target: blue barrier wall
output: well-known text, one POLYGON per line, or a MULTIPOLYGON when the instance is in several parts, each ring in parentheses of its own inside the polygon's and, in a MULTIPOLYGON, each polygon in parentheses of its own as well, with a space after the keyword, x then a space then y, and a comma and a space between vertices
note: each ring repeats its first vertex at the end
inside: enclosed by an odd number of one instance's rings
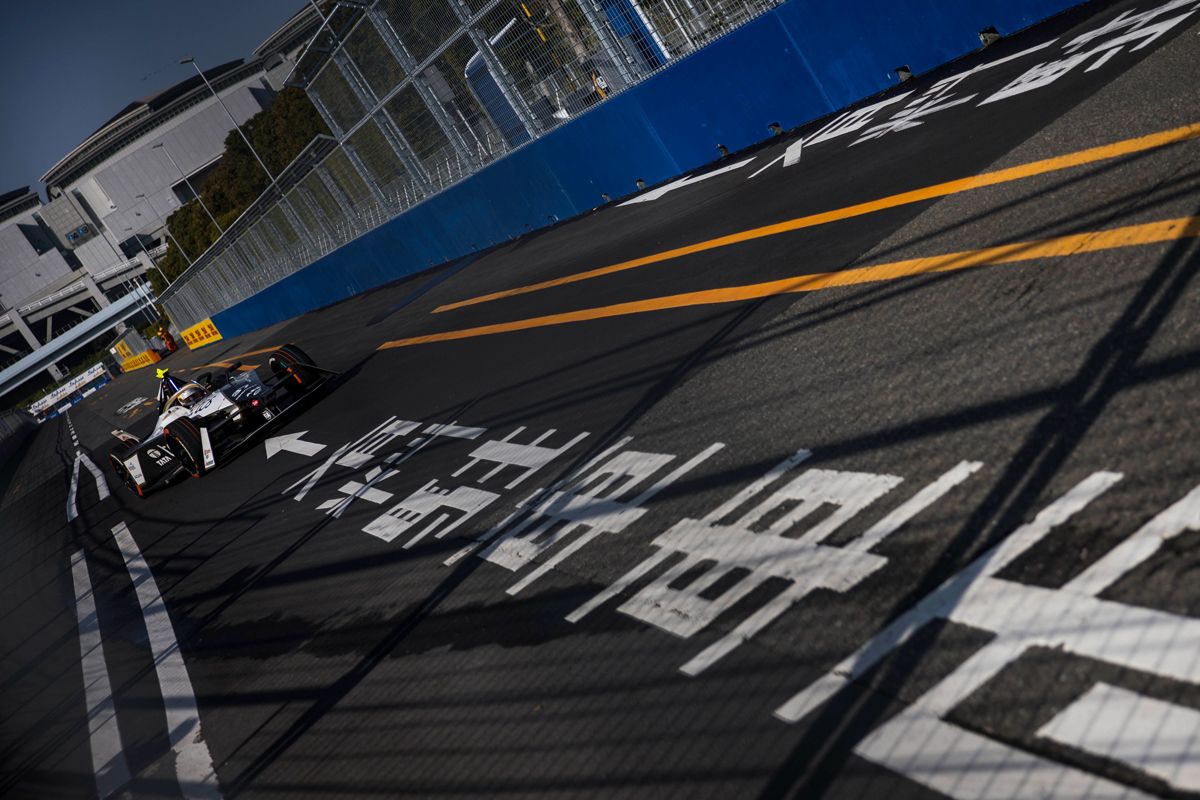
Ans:
POLYGON ((1076 0, 881 0, 835 3, 825 0, 790 0, 782 5, 416 207, 212 318, 226 338, 254 330, 590 210, 607 194, 616 197, 628 194, 639 177, 651 185, 712 161, 719 143, 733 152, 767 138, 769 122, 792 128, 895 85, 894 68, 905 63, 918 74, 979 48, 978 31, 990 25, 1006 35, 1077 4, 1076 0))

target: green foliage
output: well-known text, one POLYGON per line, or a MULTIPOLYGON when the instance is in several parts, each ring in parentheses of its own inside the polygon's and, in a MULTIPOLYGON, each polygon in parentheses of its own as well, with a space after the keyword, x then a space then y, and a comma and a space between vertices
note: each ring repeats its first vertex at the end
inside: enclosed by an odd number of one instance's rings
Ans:
MULTIPOLYGON (((290 87, 279 92, 271 106, 250 118, 240 127, 275 175, 285 168, 315 136, 330 132, 302 90, 290 87)), ((226 138, 222 157, 198 189, 201 197, 223 229, 232 224, 269 186, 269 179, 238 132, 232 129, 226 138)), ((168 252, 159 261, 160 268, 172 280, 180 274, 216 240, 220 233, 198 201, 194 200, 183 205, 166 220, 173 240, 168 239, 168 252)), ((160 293, 165 287, 164 279, 153 270, 150 277, 153 288, 160 293)))

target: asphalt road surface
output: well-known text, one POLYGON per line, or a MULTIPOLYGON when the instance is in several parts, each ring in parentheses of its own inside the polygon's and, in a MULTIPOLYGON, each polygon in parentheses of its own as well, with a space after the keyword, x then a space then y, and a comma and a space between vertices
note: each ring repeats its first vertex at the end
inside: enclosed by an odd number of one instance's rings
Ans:
POLYGON ((236 460, 139 500, 106 470, 114 427, 144 433, 152 426, 153 370, 128 374, 41 428, 17 459, 0 467, 0 764, 0 792, 12 797, 783 796, 958 798, 1172 796, 1200 793, 1200 325, 1200 1, 1093 3, 753 150, 473 258, 240 338, 172 356, 164 364, 183 376, 225 367, 262 368, 272 346, 294 341, 341 377, 302 414, 236 460))

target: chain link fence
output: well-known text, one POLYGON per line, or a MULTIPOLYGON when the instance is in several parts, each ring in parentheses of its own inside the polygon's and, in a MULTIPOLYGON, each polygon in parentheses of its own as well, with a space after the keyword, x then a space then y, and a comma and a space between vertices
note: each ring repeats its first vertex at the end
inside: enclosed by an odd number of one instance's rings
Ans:
POLYGON ((779 4, 783 0, 377 0, 371 3, 336 3, 299 60, 292 82, 300 82, 335 136, 316 138, 229 229, 163 293, 161 300, 177 326, 184 329, 256 293, 431 196, 779 4))

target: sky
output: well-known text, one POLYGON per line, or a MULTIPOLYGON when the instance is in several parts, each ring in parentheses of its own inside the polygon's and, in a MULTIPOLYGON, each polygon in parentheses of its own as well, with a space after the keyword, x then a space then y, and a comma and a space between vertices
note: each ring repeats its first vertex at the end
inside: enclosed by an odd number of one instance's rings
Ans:
POLYGON ((0 194, 27 185, 41 190, 40 175, 126 105, 195 74, 191 66, 177 63, 183 56, 193 56, 203 69, 250 55, 253 49, 305 4, 303 0, 25 0, 0 0, 4 7, 0 25, 0 194))

